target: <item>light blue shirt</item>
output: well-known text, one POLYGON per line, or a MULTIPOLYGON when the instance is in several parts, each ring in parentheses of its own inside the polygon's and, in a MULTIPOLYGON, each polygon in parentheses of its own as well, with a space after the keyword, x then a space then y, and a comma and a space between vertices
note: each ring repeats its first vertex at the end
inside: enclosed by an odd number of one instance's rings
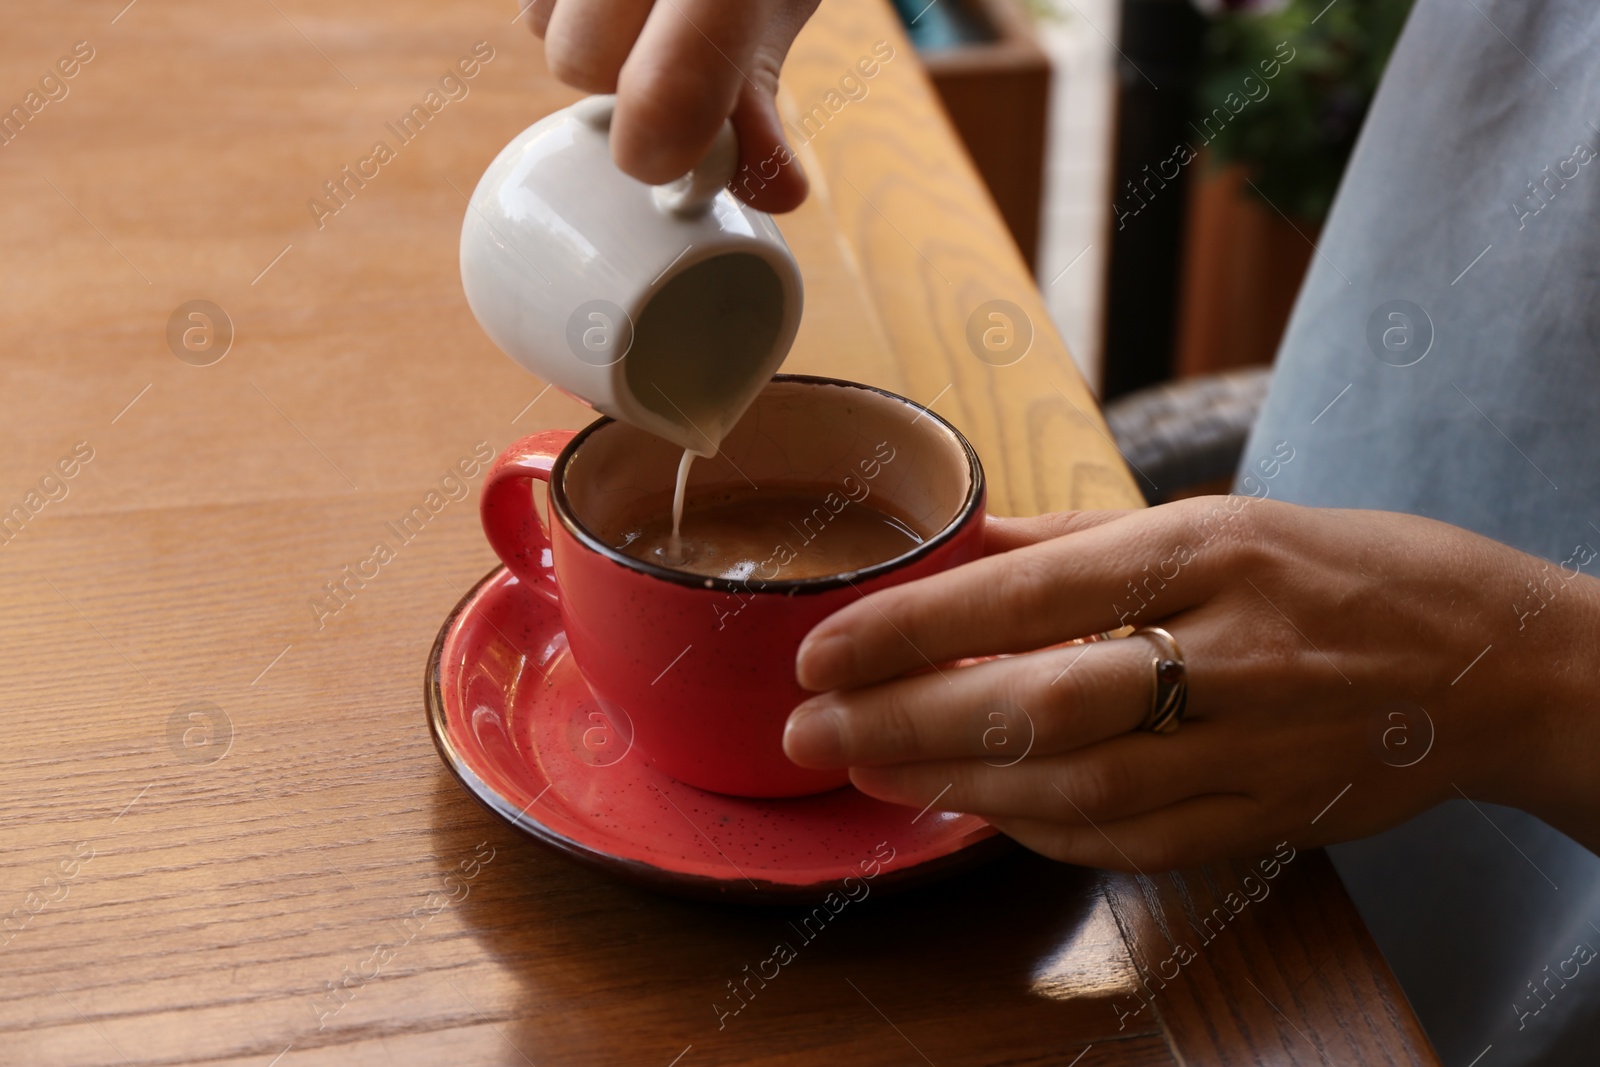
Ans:
MULTIPOLYGON (((1272 390, 1245 454, 1247 461, 1288 440, 1297 455, 1272 484, 1274 496, 1309 505, 1382 509, 1424 515, 1468 528, 1552 561, 1600 572, 1600 229, 1600 4, 1593 0, 1418 0, 1389 66, 1322 236, 1280 350, 1272 390)), ((1600 952, 1600 859, 1524 813, 1454 800, 1387 834, 1330 850, 1349 888, 1446 1065, 1600 1064, 1600 960, 1584 963, 1579 945, 1600 952)), ((1505 638, 1490 654, 1516 655, 1515 638, 1505 638)))

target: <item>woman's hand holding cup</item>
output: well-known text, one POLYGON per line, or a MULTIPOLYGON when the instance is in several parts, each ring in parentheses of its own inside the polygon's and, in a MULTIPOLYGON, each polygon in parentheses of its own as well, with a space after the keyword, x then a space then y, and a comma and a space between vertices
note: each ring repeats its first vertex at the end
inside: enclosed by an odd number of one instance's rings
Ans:
POLYGON ((905 805, 978 814, 1038 852, 1077 864, 1147 872, 1268 851, 1279 841, 1312 845, 1367 836, 1458 795, 1523 808, 1594 848, 1600 839, 1586 795, 1600 772, 1600 581, 1581 572, 1593 550, 1557 566, 1442 522, 1382 512, 1312 509, 1236 496, 1193 499, 1143 511, 1065 514, 1025 520, 991 519, 984 560, 878 592, 826 619, 808 635, 797 657, 800 684, 819 693, 792 713, 785 749, 802 767, 850 767, 853 784, 870 795, 905 805), (1124 626, 1163 626, 1181 646, 1187 674, 1187 716, 1174 734, 1140 731, 1151 706, 1158 642, 1140 638, 1062 647, 1060 642, 1124 626), (928 665, 1001 654, 1004 658, 958 667, 928 665))

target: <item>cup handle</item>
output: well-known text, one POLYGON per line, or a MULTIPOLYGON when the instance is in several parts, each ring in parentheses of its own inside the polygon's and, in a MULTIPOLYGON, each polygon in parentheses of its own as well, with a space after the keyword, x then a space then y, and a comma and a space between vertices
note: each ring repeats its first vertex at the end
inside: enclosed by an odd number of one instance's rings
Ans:
POLYGON ((577 431, 553 430, 533 434, 518 441, 499 456, 484 479, 480 503, 480 519, 489 543, 508 569, 528 590, 556 605, 560 602, 552 564, 550 537, 533 502, 532 482, 536 480, 548 484, 555 460, 577 431))

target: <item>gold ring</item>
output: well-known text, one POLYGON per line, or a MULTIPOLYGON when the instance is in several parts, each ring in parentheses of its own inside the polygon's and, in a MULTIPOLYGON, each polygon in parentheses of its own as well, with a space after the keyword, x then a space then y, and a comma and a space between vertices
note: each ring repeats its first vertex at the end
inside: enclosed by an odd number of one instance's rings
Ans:
POLYGON ((1169 734, 1176 731, 1183 721, 1187 700, 1187 680, 1186 665, 1179 645, 1171 633, 1158 626, 1144 626, 1137 628, 1131 636, 1147 636, 1158 645, 1160 650, 1152 665, 1153 684, 1150 708, 1138 729, 1147 732, 1169 734))

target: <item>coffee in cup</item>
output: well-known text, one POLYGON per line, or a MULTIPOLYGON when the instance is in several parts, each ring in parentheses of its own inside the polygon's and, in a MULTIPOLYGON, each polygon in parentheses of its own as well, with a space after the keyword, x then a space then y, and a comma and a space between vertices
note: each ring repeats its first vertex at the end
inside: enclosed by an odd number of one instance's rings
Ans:
POLYGON ((596 533, 628 557, 695 574, 732 580, 755 578, 771 581, 814 578, 858 571, 902 555, 924 542, 933 533, 895 512, 892 504, 857 502, 826 485, 782 483, 754 488, 747 485, 724 486, 689 498, 682 509, 680 535, 674 538, 671 493, 643 497, 634 513, 621 515, 596 533))

